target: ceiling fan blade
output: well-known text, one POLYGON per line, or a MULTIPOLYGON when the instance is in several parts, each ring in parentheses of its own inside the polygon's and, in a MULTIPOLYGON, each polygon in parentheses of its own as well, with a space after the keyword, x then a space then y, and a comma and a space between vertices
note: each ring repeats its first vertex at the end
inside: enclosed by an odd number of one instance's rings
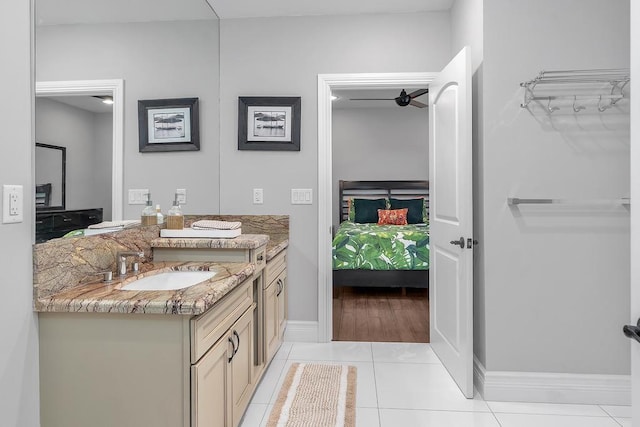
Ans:
POLYGON ((410 105, 420 108, 424 108, 428 106, 427 105, 423 103, 412 99, 410 103, 410 105))
POLYGON ((411 98, 415 98, 425 94, 426 93, 428 93, 428 89, 419 89, 415 91, 409 94, 409 95, 411 98))
POLYGON ((360 101, 377 100, 383 100, 385 101, 389 100, 393 100, 393 98, 388 99, 372 98, 352 98, 348 100, 355 101, 360 101))

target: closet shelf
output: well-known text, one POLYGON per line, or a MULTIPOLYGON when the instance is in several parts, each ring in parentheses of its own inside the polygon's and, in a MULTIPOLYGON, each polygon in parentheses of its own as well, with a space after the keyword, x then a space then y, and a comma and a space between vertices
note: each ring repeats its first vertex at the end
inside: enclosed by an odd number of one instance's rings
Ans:
POLYGON ((534 204, 538 205, 543 204, 584 206, 595 205, 617 205, 630 206, 631 202, 630 198, 608 199, 577 200, 567 199, 539 198, 517 198, 507 198, 507 204, 510 206, 516 206, 524 204, 534 204))
POLYGON ((587 108, 583 105, 585 100, 597 100, 597 108, 601 113, 612 107, 621 100, 628 98, 629 94, 625 92, 630 80, 630 69, 596 69, 592 70, 572 70, 542 71, 533 79, 519 84, 524 88, 524 97, 521 107, 526 109, 532 101, 545 101, 548 112, 552 113, 560 108, 556 105, 551 105, 553 101, 564 99, 572 101, 572 108, 576 113, 587 108))

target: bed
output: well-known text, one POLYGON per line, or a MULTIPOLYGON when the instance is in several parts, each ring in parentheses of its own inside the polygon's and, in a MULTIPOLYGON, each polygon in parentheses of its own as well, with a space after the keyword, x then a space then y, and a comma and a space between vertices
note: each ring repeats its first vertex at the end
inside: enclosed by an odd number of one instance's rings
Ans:
POLYGON ((428 215, 429 185, 428 181, 339 181, 338 219, 340 224, 334 234, 332 253, 334 287, 347 286, 427 288, 429 271, 429 238, 428 215), (386 224, 379 225, 380 215, 399 212, 407 215, 407 225, 386 224))

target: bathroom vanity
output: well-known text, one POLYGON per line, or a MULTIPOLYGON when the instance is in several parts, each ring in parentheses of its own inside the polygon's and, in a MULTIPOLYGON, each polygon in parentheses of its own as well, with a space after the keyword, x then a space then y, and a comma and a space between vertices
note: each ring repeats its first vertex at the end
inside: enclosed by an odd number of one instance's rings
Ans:
MULTIPOLYGON (((244 234, 238 238, 190 242, 159 239, 159 226, 139 227, 106 237, 102 235, 72 239, 58 239, 34 247, 34 278, 36 309, 39 313, 40 333, 41 426, 151 426, 234 427, 238 425, 264 371, 280 345, 286 324, 286 250, 288 243, 288 216, 269 216, 287 225, 281 232, 270 235, 244 234), (122 286, 139 278, 179 270, 203 270, 215 273, 212 278, 184 289, 143 291, 121 290, 122 286), (89 267, 100 271, 103 260, 124 249, 142 251, 145 255, 138 274, 106 283, 87 274, 89 267), (61 255, 61 251, 69 252, 60 269, 49 258, 61 255), (174 259, 203 248, 195 260, 174 259), (75 286, 66 286, 60 281, 75 282, 75 286)), ((243 230, 251 231, 251 217, 243 217, 243 230)))

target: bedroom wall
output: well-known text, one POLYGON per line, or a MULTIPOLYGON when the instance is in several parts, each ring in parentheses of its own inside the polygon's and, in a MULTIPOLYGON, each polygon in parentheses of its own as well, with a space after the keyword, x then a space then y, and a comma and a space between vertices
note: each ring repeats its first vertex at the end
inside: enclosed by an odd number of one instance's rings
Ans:
MULTIPOLYGON (((94 153, 108 154, 107 159, 111 157, 110 152, 112 142, 110 138, 106 140, 107 149, 100 147, 96 138, 96 114, 47 98, 38 97, 35 103, 35 125, 37 142, 66 147, 66 210, 106 207, 103 203, 104 195, 109 195, 111 190, 110 181, 104 183, 104 176, 108 174, 110 180, 111 171, 105 167, 104 157, 97 157, 94 153)), ((110 198, 106 201, 110 211, 111 202, 110 198)))
MULTIPOLYGON (((38 350, 37 317, 32 308, 32 279, 33 205, 25 203, 24 222, 16 224, 0 224, 0 269, 2 273, 2 290, 5 296, 5 303, 0 311, 0 411, 3 426, 39 427, 38 350)), ((0 30, 4 36, 0 38, 0 51, 2 55, 2 65, 0 69, 0 91, 4 100, 0 105, 0 127, 2 131, 0 146, 0 185, 15 184, 23 186, 25 199, 33 197, 32 159, 33 134, 32 129, 32 91, 30 10, 32 2, 21 0, 5 0, 0 15, 0 30)))
POLYGON ((552 115, 546 113, 541 105, 529 111, 518 106, 522 101, 520 82, 534 78, 540 70, 583 69, 629 67, 629 1, 578 0, 522 2, 506 0, 484 0, 483 110, 485 143, 482 148, 484 192, 484 290, 486 326, 486 370, 491 371, 558 372, 588 374, 629 374, 629 341, 619 330, 629 318, 629 210, 622 207, 562 207, 558 206, 509 208, 506 197, 589 199, 614 199, 629 196, 629 101, 621 102, 618 108, 598 114, 593 101, 584 112, 574 114, 570 104, 552 115))
POLYGON ((187 188, 188 202, 184 207, 185 213, 217 213, 219 209, 219 110, 218 105, 219 83, 219 36, 217 19, 198 21, 151 22, 143 23, 41 26, 37 30, 37 66, 36 77, 37 81, 58 80, 124 79, 125 106, 124 137, 124 218, 137 219, 143 206, 127 204, 127 188, 147 188, 151 190, 154 203, 160 203, 165 212, 170 206, 177 188, 187 188), (200 101, 200 131, 201 151, 194 152, 139 153, 137 100, 198 97, 200 101))
POLYGON ((428 116, 428 109, 392 107, 393 108, 333 108, 332 120, 333 193, 333 226, 339 225, 338 209, 339 203, 339 180, 428 180, 428 133, 429 129, 428 116))
POLYGON ((274 18, 231 20, 221 20, 221 49, 220 154, 221 158, 220 213, 275 214, 289 214, 291 219, 289 255, 290 318, 295 321, 317 321, 318 252, 318 208, 317 191, 318 170, 317 123, 317 75, 324 73, 344 73, 434 71, 442 68, 450 58, 449 13, 415 13, 413 14, 274 18), (238 96, 302 96, 301 152, 257 152, 237 150, 237 124, 238 96), (290 205, 290 188, 312 188, 314 195, 314 205, 290 205), (280 42, 282 52, 264 48, 258 41, 266 36, 280 42), (264 188, 264 205, 252 205, 252 188, 264 188))
POLYGON ((97 195, 96 204, 103 207, 103 218, 108 221, 112 218, 111 214, 112 174, 112 139, 113 115, 110 113, 99 113, 94 115, 94 131, 95 149, 93 152, 93 162, 96 166, 94 178, 96 186, 103 189, 101 193, 97 195))

